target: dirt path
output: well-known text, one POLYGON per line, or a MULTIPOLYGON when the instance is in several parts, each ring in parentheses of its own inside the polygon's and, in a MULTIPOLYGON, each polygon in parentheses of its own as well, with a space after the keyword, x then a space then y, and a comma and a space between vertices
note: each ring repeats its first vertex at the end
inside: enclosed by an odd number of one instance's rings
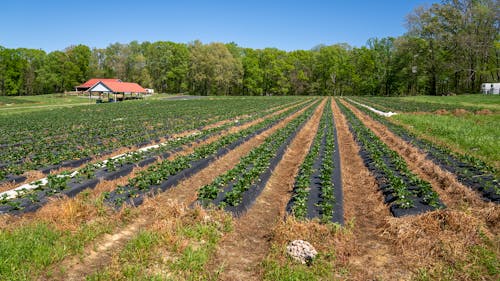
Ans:
POLYGON ((152 224, 154 216, 150 214, 155 212, 155 208, 161 208, 161 201, 175 201, 179 204, 185 205, 189 205, 197 198, 196 191, 205 184, 209 183, 219 175, 235 166, 241 157, 247 153, 254 147, 260 144, 270 135, 278 129, 283 127, 303 112, 307 107, 281 121, 276 125, 251 139, 230 152, 193 176, 183 181, 175 187, 155 198, 146 199, 143 205, 138 208, 142 209, 141 214, 134 222, 112 235, 107 235, 95 244, 90 246, 85 250, 85 254, 83 259, 72 257, 64 261, 56 267, 63 271, 49 279, 54 280, 84 280, 86 275, 90 274, 110 263, 113 254, 117 251, 139 231, 147 225, 152 224))
POLYGON ((68 281, 81 280, 85 280, 85 276, 96 271, 104 265, 108 264, 111 260, 113 250, 122 247, 141 229, 147 225, 148 221, 143 218, 140 218, 120 231, 112 235, 108 234, 103 237, 98 245, 86 248, 84 257, 77 256, 73 256, 63 261, 58 267, 59 271, 49 277, 44 276, 38 280, 63 280, 68 281))
POLYGON ((223 238, 218 247, 214 257, 208 266, 213 271, 219 270, 222 266, 223 270, 220 280, 257 280, 261 278, 257 270, 259 264, 268 252, 270 247, 269 238, 276 223, 284 217, 286 204, 289 200, 296 174, 307 153, 317 131, 322 112, 326 101, 324 100, 316 110, 312 117, 288 147, 282 159, 275 169, 271 177, 263 191, 249 211, 236 221, 235 230, 223 238))
POLYGON ((484 219, 494 233, 498 233, 498 229, 500 220, 500 208, 497 204, 483 201, 478 193, 463 185, 459 182, 454 175, 444 170, 430 160, 426 158, 426 154, 421 152, 415 147, 394 134, 386 127, 382 124, 374 120, 347 102, 342 102, 347 106, 355 113, 358 118, 380 138, 385 143, 403 157, 411 171, 430 183, 448 209, 471 212, 479 219, 484 219))
POLYGON ((392 242, 383 235, 383 230, 386 218, 391 217, 388 208, 383 203, 382 195, 378 190, 375 180, 364 164, 359 155, 359 148, 348 128, 347 121, 333 101, 332 108, 337 128, 337 134, 341 157, 342 181, 344 196, 344 217, 346 222, 352 221, 354 225, 353 229, 356 248, 352 252, 349 260, 354 280, 393 280, 406 279, 409 274, 403 265, 393 246, 392 242))

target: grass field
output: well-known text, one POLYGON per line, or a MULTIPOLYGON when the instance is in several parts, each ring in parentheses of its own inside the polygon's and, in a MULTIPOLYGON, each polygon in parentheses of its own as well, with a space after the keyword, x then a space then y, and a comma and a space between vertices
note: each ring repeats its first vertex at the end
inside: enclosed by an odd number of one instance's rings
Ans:
POLYGON ((160 95, 145 100, 106 104, 78 105, 82 98, 52 96, 0 98, 0 118, 4 125, 0 130, 0 280, 497 280, 500 275, 500 218, 498 172, 500 157, 499 106, 497 97, 468 96, 385 98, 353 98, 382 110, 399 111, 387 119, 343 98, 319 97, 220 97, 186 100, 160 95), (287 243, 297 239, 309 241, 319 253, 307 264, 299 263, 287 254, 287 243))
POLYGON ((407 126, 418 135, 440 144, 460 153, 471 155, 479 158, 500 170, 500 115, 483 115, 465 114, 460 116, 456 116, 451 114, 444 115, 426 114, 400 114, 393 117, 397 121, 407 126))
POLYGON ((490 95, 477 94, 473 95, 446 96, 411 96, 398 98, 403 102, 425 102, 441 104, 446 104, 465 107, 475 107, 493 110, 500 111, 500 95, 490 95))

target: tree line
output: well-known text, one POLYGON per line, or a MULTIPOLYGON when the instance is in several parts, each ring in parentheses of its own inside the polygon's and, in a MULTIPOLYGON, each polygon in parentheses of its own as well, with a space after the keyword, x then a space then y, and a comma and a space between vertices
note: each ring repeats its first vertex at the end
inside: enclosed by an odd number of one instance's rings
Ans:
POLYGON ((482 82, 500 82, 500 3, 495 0, 446 0, 428 7, 418 7, 406 18, 407 32, 399 37, 375 38, 369 39, 366 45, 358 48, 347 44, 319 45, 310 50, 285 51, 274 48, 256 49, 240 47, 234 43, 214 43, 204 44, 198 40, 187 44, 164 41, 139 43, 135 40, 127 44, 116 43, 104 48, 90 48, 84 45, 70 46, 64 50, 47 53, 42 50, 21 48, 11 49, 0 47, 0 95, 31 95, 70 91, 77 85, 92 77, 115 78, 134 82, 163 93, 188 93, 202 95, 427 95, 437 95, 451 93, 478 93, 482 82))

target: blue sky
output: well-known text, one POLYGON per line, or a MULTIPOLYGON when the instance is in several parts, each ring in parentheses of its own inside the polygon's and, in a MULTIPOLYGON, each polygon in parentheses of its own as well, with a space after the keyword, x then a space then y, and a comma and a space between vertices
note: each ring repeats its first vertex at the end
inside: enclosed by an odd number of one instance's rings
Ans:
POLYGON ((353 46, 363 46, 370 37, 400 36, 405 32, 405 16, 418 6, 427 5, 440 1, 426 0, 368 0, 364 1, 332 0, 275 1, 271 0, 237 1, 198 0, 156 1, 143 0, 131 1, 101 0, 73 1, 41 0, 35 1, 5 0, 0 2, 0 46, 11 48, 23 47, 41 49, 48 51, 61 50, 71 45, 80 44, 101 48, 116 42, 127 43, 133 40, 154 42, 160 40, 186 43, 198 39, 205 43, 214 42, 236 42, 239 46, 255 48, 275 47, 286 50, 309 49, 319 44, 347 43, 353 46))

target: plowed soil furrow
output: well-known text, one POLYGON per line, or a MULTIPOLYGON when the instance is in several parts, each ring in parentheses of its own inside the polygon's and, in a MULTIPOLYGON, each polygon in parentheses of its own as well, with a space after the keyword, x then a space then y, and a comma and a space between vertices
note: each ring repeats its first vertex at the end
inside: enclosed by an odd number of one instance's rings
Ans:
POLYGON ((344 218, 346 223, 350 221, 354 224, 353 231, 356 248, 352 252, 348 262, 352 268, 352 280, 394 280, 407 279, 409 273, 403 265, 403 260, 394 249, 392 242, 383 235, 385 219, 391 216, 387 207, 383 203, 383 199, 375 180, 359 156, 359 148, 350 131, 346 120, 334 101, 332 107, 337 128, 337 134, 341 159, 342 184, 344 195, 344 218))
POLYGON ((326 101, 324 100, 316 110, 312 117, 291 143, 287 149, 282 159, 275 169, 270 179, 261 194, 248 212, 237 220, 234 231, 222 238, 215 255, 208 267, 213 271, 224 268, 219 280, 258 280, 262 278, 257 270, 259 264, 268 252, 270 247, 269 238, 276 223, 284 217, 286 205, 290 198, 296 174, 307 153, 317 131, 321 115, 326 101))
MULTIPOLYGON (((239 161, 239 159, 253 148, 261 143, 270 135, 287 124, 302 113, 307 107, 286 118, 274 126, 246 142, 197 173, 166 192, 154 198, 146 199, 143 205, 140 206, 141 210, 141 215, 125 228, 112 235, 108 235, 91 247, 87 247, 83 259, 72 257, 59 264, 56 268, 64 270, 60 274, 51 277, 50 280, 84 280, 86 275, 90 274, 108 264, 111 260, 112 254, 117 251, 140 230, 145 226, 151 224, 154 216, 150 215, 157 208, 161 208, 161 201, 174 201, 183 205, 190 205, 197 199, 197 190, 202 186, 209 183, 219 175, 235 166, 239 161)), ((245 124, 243 127, 252 126, 245 124)))
POLYGON ((444 204, 450 209, 463 211, 467 210, 471 212, 480 219, 484 219, 494 233, 498 233, 498 229, 500 220, 500 207, 495 203, 483 201, 480 195, 471 189, 461 184, 454 175, 444 170, 426 157, 427 155, 414 146, 405 141, 391 132, 387 127, 371 118, 350 104, 344 101, 343 103, 351 109, 361 121, 392 149, 399 153, 405 160, 410 170, 426 181, 430 182, 433 188, 439 195, 444 204))

